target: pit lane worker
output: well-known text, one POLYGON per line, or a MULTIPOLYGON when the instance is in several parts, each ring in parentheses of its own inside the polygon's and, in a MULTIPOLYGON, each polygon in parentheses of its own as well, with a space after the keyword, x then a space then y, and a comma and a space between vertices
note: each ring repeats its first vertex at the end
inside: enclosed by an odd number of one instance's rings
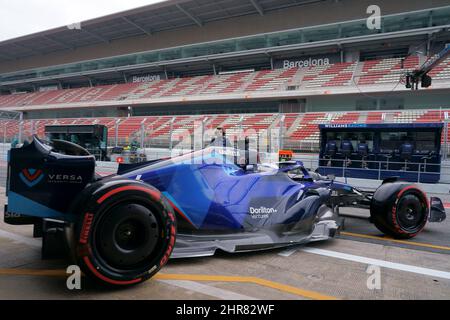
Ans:
POLYGON ((213 138, 210 143, 210 146, 231 147, 231 143, 230 142, 226 137, 226 132, 224 128, 218 127, 215 132, 215 136, 213 138))

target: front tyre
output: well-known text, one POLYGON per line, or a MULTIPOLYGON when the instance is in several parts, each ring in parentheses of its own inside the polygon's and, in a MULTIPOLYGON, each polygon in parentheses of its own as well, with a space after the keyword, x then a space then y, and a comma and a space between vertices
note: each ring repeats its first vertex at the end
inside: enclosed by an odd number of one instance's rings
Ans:
POLYGON ((429 212, 429 204, 426 195, 418 188, 414 185, 402 182, 395 183, 387 183, 381 186, 375 193, 372 200, 370 212, 372 220, 377 228, 384 233, 398 239, 407 239, 412 238, 421 232, 427 223, 429 212))
POLYGON ((156 189, 141 182, 124 180, 106 181, 90 187, 79 197, 76 209, 79 213, 80 221, 75 228, 72 246, 73 252, 78 264, 85 273, 101 283, 113 286, 125 286, 134 285, 148 280, 160 270, 167 262, 175 245, 176 227, 175 215, 162 194, 156 189))

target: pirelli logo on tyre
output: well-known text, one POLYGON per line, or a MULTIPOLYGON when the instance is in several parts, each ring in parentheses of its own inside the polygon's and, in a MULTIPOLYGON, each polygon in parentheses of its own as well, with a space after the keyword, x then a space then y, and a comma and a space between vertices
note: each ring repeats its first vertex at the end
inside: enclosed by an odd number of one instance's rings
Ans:
POLYGON ((87 244, 88 242, 89 235, 92 224, 94 217, 95 216, 91 213, 86 213, 84 218, 80 235, 80 241, 79 239, 80 244, 87 244))
POLYGON ((170 221, 169 224, 169 241, 166 252, 165 253, 161 261, 160 262, 160 267, 162 267, 167 263, 174 248, 175 244, 176 227, 175 226, 175 216, 170 212, 168 212, 168 217, 170 221))

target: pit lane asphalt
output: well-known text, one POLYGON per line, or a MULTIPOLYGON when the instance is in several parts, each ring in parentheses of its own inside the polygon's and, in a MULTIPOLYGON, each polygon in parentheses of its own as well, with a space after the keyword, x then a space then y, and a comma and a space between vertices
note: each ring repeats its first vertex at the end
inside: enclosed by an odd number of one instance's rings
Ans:
MULTIPOLYGON (((380 233, 365 220, 358 218, 346 218, 346 228, 339 238, 329 241, 290 248, 263 252, 233 255, 220 253, 214 257, 193 259, 173 260, 153 279, 141 285, 126 289, 114 290, 99 287, 86 278, 82 278, 82 291, 71 291, 66 288, 66 269, 71 261, 55 260, 41 261, 40 256, 40 239, 32 239, 32 228, 28 226, 9 226, 0 221, 0 299, 131 299, 135 300, 156 299, 232 299, 236 300, 257 299, 450 299, 450 227, 448 223, 437 225, 429 224, 422 237, 402 243, 379 237, 380 233), (379 266, 381 271, 381 289, 370 290, 367 286, 369 266, 379 266)), ((4 189, 0 188, 0 207, 4 205, 4 189)))

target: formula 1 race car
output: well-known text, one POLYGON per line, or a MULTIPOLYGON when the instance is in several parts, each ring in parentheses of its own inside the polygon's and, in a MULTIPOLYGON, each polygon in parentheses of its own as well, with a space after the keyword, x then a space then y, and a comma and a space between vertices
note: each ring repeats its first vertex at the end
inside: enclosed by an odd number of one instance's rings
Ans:
POLYGON ((21 148, 11 150, 8 159, 7 204, 5 208, 5 222, 11 224, 34 224, 36 236, 43 236, 43 257, 51 256, 56 244, 65 243, 55 236, 64 233, 69 252, 85 273, 105 284, 120 286, 133 285, 149 279, 165 265, 169 258, 195 257, 212 255, 218 250, 233 253, 282 247, 333 238, 339 230, 338 208, 342 206, 354 206, 370 208, 371 219, 381 231, 399 238, 411 238, 423 229, 431 213, 433 220, 445 219, 445 211, 440 200, 433 197, 430 203, 425 194, 412 184, 393 180, 387 181, 373 194, 364 193, 352 187, 307 171, 300 162, 288 162, 275 166, 250 164, 244 150, 219 147, 211 147, 175 158, 136 164, 120 165, 117 175, 102 178, 95 174, 95 158, 80 146, 68 142, 55 140, 50 143, 34 138, 32 143, 21 148))

